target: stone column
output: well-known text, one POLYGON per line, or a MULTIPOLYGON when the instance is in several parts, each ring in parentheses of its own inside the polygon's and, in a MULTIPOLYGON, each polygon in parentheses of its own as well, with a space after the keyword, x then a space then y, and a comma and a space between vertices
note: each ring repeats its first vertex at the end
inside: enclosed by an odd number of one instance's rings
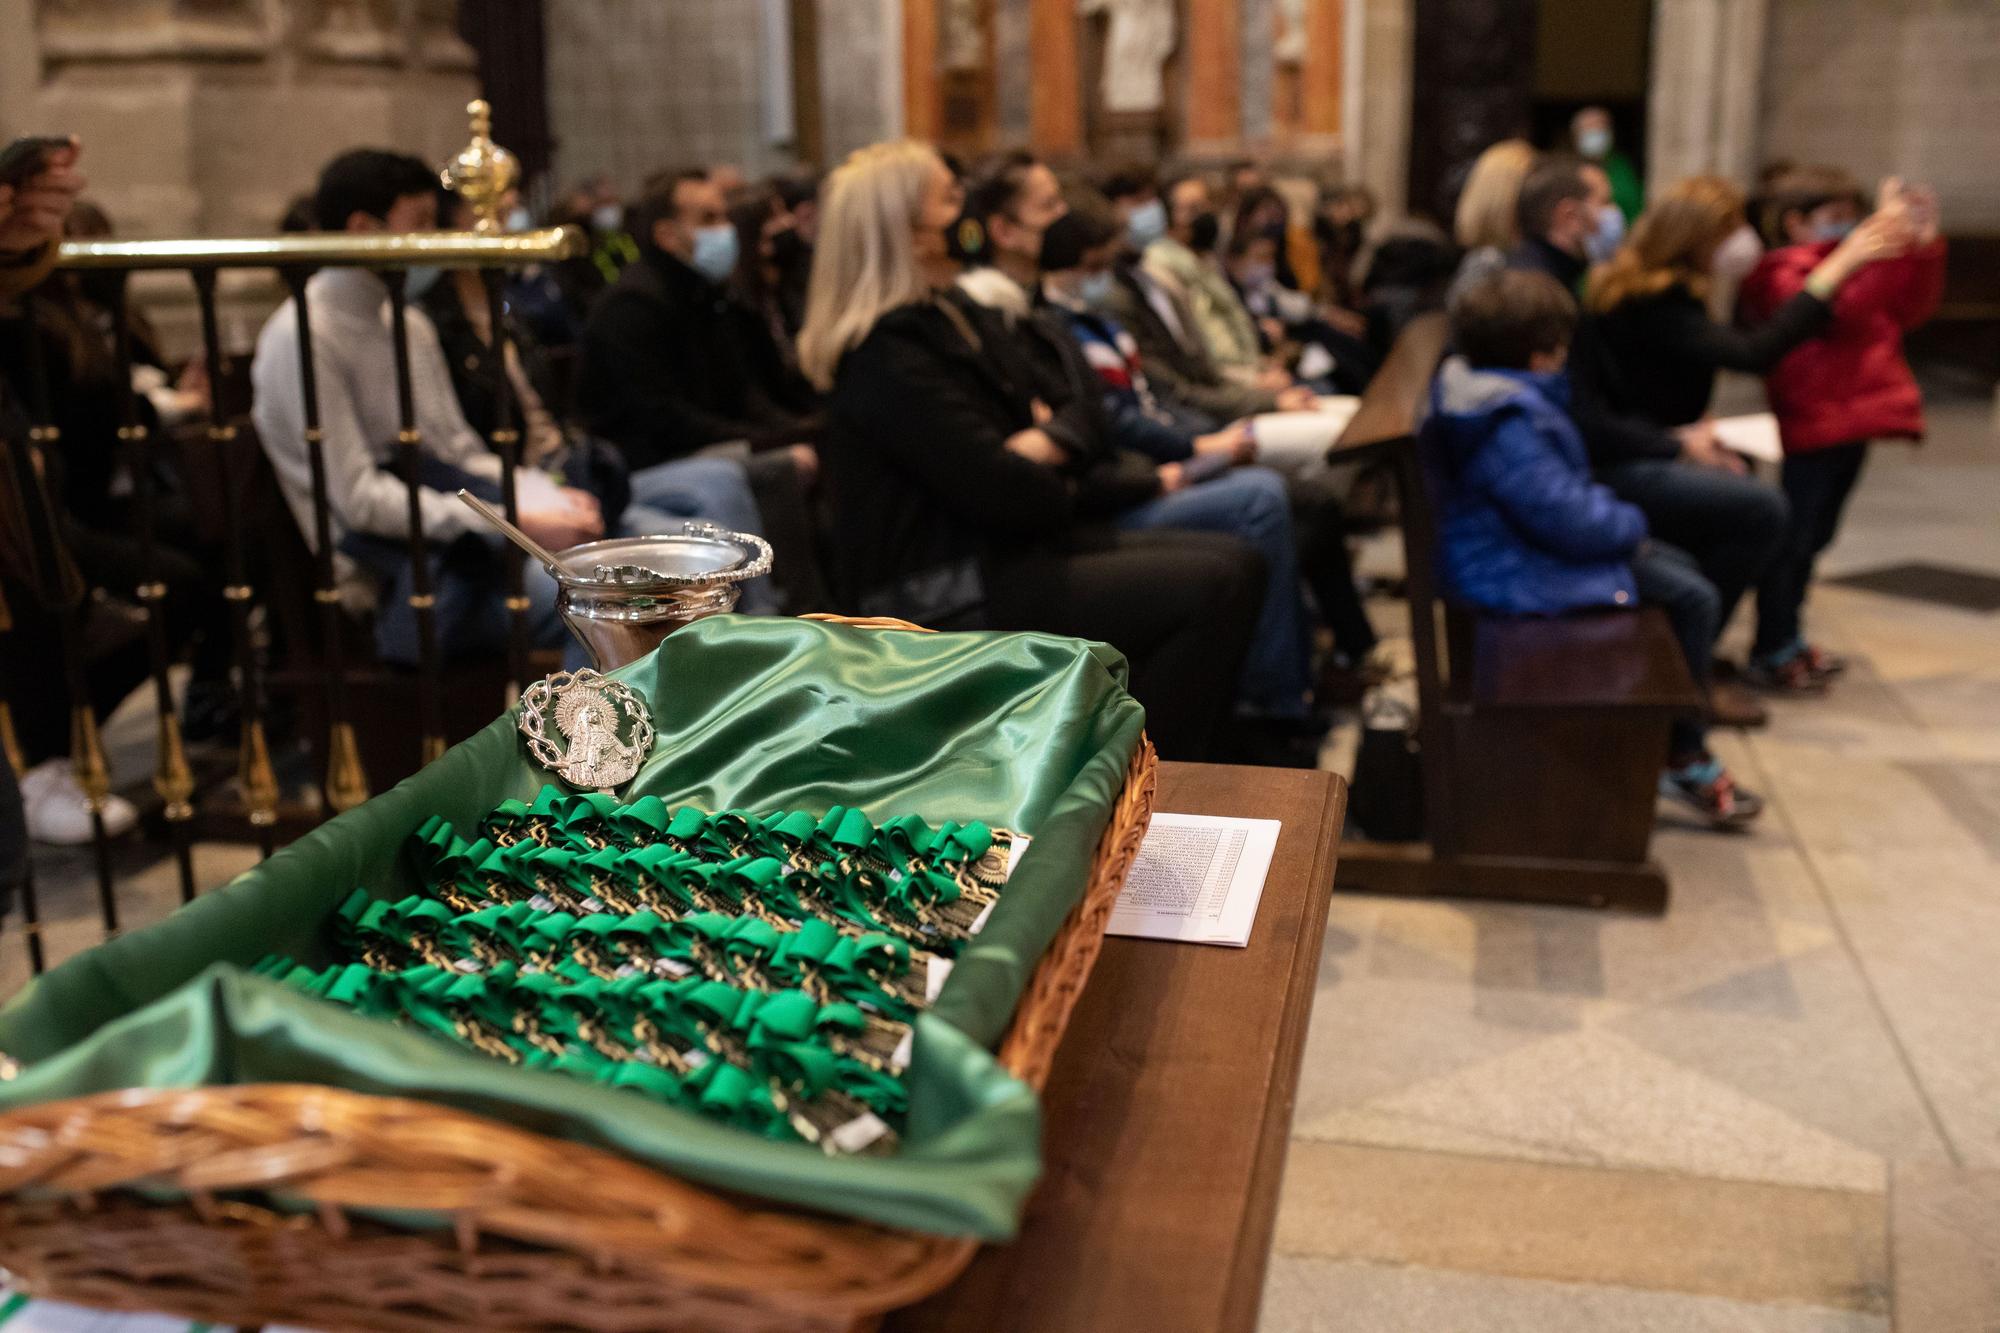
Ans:
POLYGON ((1755 171, 1759 137, 1760 95, 1769 0, 1656 0, 1648 116, 1648 189, 1695 174, 1713 172, 1747 182, 1755 171))
POLYGON ((903 123, 901 67, 902 5, 896 0, 817 0, 823 166, 834 167, 856 148, 901 135, 903 123))
POLYGON ((1240 115, 1239 138, 1241 147, 1269 144, 1276 130, 1276 91, 1275 44, 1277 17, 1277 0, 1239 0, 1239 13, 1240 115))
POLYGON ((1385 216, 1396 216, 1406 211, 1413 70, 1413 0, 1346 0, 1345 85, 1342 125, 1347 177, 1367 186, 1376 195, 1385 216))

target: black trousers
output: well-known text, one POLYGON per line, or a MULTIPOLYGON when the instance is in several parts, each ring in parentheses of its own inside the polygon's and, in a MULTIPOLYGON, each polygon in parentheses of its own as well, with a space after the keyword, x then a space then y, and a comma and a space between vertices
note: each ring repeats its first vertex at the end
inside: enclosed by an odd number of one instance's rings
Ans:
POLYGON ((1266 586, 1263 561, 1247 543, 1222 533, 1158 530, 1101 534, 1065 553, 1027 556, 987 570, 987 623, 996 629, 1040 630, 1107 642, 1128 657, 1132 693, 1146 708, 1148 733, 1164 759, 1206 760, 1235 697, 1237 680, 1266 586))
POLYGON ((1769 657, 1790 651, 1803 642, 1801 617, 1818 557, 1834 539, 1845 507, 1865 463, 1869 443, 1863 440, 1787 456, 1782 464, 1781 485, 1791 504, 1791 522, 1779 551, 1758 586, 1757 627, 1753 657, 1769 657))
POLYGON ((1350 663, 1360 664, 1374 649, 1378 640, 1356 585, 1347 540, 1347 525, 1340 499, 1320 477, 1292 481, 1290 485, 1298 543, 1300 572, 1334 638, 1336 653, 1350 663))
POLYGON ((1681 461, 1647 459, 1627 462, 1602 469, 1598 477, 1620 497, 1645 512, 1651 536, 1692 556, 1719 597, 1718 632, 1727 625, 1744 592, 1766 575, 1778 558, 1787 530, 1789 509, 1784 495, 1757 480, 1681 461))

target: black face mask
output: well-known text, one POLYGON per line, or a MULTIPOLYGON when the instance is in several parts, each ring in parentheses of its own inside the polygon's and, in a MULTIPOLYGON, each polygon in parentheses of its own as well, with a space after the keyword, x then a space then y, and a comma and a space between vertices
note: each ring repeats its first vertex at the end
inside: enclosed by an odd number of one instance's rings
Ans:
POLYGON ((770 239, 772 250, 772 262, 782 271, 789 271, 808 266, 811 260, 812 248, 794 228, 787 228, 774 234, 770 239))
POLYGON ((1197 253, 1207 253, 1214 250, 1219 240, 1220 224, 1218 215, 1212 211, 1204 211, 1191 221, 1189 247, 1197 253))

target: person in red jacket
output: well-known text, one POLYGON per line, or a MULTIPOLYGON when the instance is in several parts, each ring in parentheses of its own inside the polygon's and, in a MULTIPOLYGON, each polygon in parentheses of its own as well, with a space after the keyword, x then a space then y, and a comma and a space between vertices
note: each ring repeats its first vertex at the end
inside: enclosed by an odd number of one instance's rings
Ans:
MULTIPOLYGON (((1876 206, 1904 214, 1911 242, 1903 253, 1863 268, 1833 296, 1833 320, 1821 334, 1790 351, 1765 377, 1768 397, 1779 424, 1785 457, 1781 481, 1792 511, 1790 531, 1758 587, 1757 632, 1747 673, 1751 683, 1782 692, 1819 693, 1846 664, 1805 640, 1800 618, 1818 557, 1833 539, 1873 438, 1921 439, 1925 425, 1920 391, 1902 350, 1902 334, 1929 319, 1941 298, 1946 248, 1938 233, 1935 195, 1892 178, 1881 189, 1876 206)), ((1865 197, 1852 176, 1833 168, 1802 168, 1775 180, 1761 219, 1770 248, 1745 281, 1739 295, 1739 317, 1753 325, 1764 321, 1804 287, 1807 276, 1868 211, 1865 197)))

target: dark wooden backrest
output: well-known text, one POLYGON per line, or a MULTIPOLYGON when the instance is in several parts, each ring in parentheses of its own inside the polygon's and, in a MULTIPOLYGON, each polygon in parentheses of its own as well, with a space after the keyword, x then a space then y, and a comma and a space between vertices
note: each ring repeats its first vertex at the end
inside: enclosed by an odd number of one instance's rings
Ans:
POLYGON ((1421 709, 1432 713, 1440 702, 1445 667, 1439 660, 1439 588, 1436 559, 1436 514, 1418 447, 1418 432, 1427 407, 1431 383, 1449 344, 1449 322, 1443 313, 1435 312, 1415 317, 1400 334, 1362 396, 1359 408, 1328 456, 1331 463, 1380 459, 1391 463, 1397 480, 1406 572, 1406 593, 1409 603, 1421 709))

